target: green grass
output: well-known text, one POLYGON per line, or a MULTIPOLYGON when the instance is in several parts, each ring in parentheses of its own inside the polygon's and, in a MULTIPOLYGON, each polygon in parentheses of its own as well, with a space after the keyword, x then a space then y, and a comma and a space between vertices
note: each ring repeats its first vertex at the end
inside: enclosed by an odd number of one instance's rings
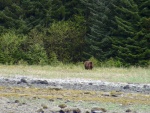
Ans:
POLYGON ((63 78, 61 79, 68 78, 74 78, 87 79, 98 80, 114 82, 119 82, 138 83, 150 83, 150 68, 135 67, 127 68, 117 68, 113 67, 109 68, 100 67, 96 67, 92 70, 85 70, 83 65, 65 65, 61 64, 61 65, 54 67, 56 66, 39 66, 35 65, 30 66, 26 65, 27 66, 21 65, 0 65, 0 76, 5 76, 9 77, 20 76, 35 77, 53 79, 57 79, 63 78))

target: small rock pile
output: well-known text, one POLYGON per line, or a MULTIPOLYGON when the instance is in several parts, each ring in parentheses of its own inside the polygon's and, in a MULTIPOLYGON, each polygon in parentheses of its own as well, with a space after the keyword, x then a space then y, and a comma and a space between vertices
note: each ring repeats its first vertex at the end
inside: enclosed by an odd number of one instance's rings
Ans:
POLYGON ((43 87, 50 87, 48 86, 54 87, 67 89, 80 90, 85 90, 102 91, 115 91, 131 93, 141 93, 150 94, 150 84, 145 84, 121 83, 106 82, 97 80, 93 80, 75 79, 42 79, 25 77, 7 78, 2 78, 1 76, 0 81, 0 85, 4 85, 19 86, 26 87, 26 86, 43 87))

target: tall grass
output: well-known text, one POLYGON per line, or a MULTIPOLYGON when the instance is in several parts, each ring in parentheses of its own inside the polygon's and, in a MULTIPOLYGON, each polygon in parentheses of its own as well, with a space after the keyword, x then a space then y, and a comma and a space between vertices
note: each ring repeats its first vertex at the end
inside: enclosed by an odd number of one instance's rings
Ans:
POLYGON ((75 65, 71 64, 65 65, 61 64, 57 66, 45 66, 31 65, 33 66, 25 65, 0 65, 0 76, 14 77, 15 76, 23 76, 40 78, 55 79, 64 79, 69 78, 67 79, 73 78, 84 79, 97 80, 115 82, 119 82, 138 83, 150 83, 150 68, 134 67, 127 68, 123 68, 109 67, 110 68, 104 67, 96 67, 92 70, 85 70, 83 66, 84 65, 75 65))

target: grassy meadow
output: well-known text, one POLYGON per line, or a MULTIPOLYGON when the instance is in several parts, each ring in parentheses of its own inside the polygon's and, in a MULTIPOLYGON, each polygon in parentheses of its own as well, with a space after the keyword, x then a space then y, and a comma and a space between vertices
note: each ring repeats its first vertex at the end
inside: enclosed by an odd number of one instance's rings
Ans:
POLYGON ((150 66, 149 68, 135 67, 126 68, 120 67, 121 68, 111 67, 94 67, 93 70, 85 70, 83 65, 79 64, 80 65, 75 65, 71 64, 65 65, 61 64, 57 66, 48 66, 30 65, 0 65, 0 76, 14 77, 15 76, 23 76, 40 78, 53 79, 77 78, 82 79, 98 80, 114 82, 120 82, 137 83, 150 83, 150 66))

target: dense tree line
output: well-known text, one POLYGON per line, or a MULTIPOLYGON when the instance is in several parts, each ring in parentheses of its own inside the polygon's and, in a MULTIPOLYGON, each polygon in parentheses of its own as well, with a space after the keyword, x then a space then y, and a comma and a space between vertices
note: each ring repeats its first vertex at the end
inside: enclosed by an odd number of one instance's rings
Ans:
POLYGON ((31 64, 50 64, 54 65, 58 62, 69 63, 75 63, 86 60, 91 58, 99 62, 98 65, 102 62, 112 63, 116 66, 128 66, 132 65, 139 66, 148 66, 150 63, 150 0, 82 0, 6 0, 0 0, 0 63, 5 64, 17 64, 22 63, 31 64))

